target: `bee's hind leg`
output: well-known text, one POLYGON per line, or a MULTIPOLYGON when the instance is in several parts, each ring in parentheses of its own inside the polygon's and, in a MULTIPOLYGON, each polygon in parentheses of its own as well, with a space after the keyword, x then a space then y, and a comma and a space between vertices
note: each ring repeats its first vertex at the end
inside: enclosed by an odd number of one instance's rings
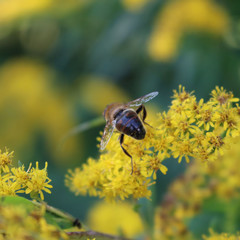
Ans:
POLYGON ((145 122, 146 116, 147 118, 147 113, 146 109, 144 105, 140 105, 138 109, 136 111, 137 115, 138 114, 142 111, 143 111, 143 115, 142 119, 144 124, 149 125, 147 126, 154 128, 152 126, 145 122))
POLYGON ((127 156, 131 158, 131 168, 132 166, 131 176, 133 173, 133 161, 132 157, 122 145, 124 140, 124 134, 121 134, 120 137, 120 145, 123 151, 127 156))

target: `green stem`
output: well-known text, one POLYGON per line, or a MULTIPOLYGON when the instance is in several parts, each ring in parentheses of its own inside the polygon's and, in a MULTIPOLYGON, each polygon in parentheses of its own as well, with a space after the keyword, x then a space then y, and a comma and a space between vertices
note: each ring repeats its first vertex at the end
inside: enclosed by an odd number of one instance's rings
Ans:
POLYGON ((44 206, 46 209, 46 211, 56 216, 67 220, 71 222, 73 226, 77 226, 79 228, 83 228, 87 230, 88 228, 83 224, 76 218, 70 214, 62 211, 54 207, 50 206, 43 202, 43 203, 38 202, 34 201, 31 201, 34 205, 39 207, 44 206))
POLYGON ((117 236, 107 234, 103 233, 97 232, 90 230, 77 219, 70 214, 62 211, 54 207, 48 205, 44 202, 40 203, 42 202, 31 201, 35 206, 39 207, 44 206, 46 209, 46 211, 58 217, 63 218, 71 222, 72 222, 73 226, 78 226, 76 227, 82 228, 87 231, 82 231, 66 232, 70 239, 91 239, 95 238, 99 240, 129 240, 129 239, 117 236))
POLYGON ((80 124, 70 130, 64 135, 60 141, 59 147, 61 147, 68 138, 73 136, 79 133, 81 133, 95 127, 103 125, 105 123, 105 119, 104 121, 103 117, 99 117, 94 119, 80 124))

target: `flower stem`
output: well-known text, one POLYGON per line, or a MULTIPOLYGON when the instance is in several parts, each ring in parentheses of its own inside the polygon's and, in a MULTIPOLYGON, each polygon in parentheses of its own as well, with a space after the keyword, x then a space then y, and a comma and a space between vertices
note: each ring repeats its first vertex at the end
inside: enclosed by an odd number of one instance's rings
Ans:
POLYGON ((63 219, 67 220, 72 223, 72 225, 77 227, 80 228, 89 229, 76 218, 70 214, 62 211, 54 207, 48 205, 44 202, 42 203, 34 201, 31 201, 34 205, 39 207, 43 206, 45 207, 47 212, 52 214, 56 216, 57 217, 63 218, 63 219))

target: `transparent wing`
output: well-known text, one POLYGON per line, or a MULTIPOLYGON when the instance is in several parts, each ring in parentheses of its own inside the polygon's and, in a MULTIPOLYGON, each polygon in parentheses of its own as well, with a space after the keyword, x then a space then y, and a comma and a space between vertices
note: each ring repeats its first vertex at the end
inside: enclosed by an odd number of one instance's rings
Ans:
POLYGON ((125 104, 130 107, 136 106, 140 106, 141 104, 149 101, 158 95, 158 94, 157 90, 156 92, 153 92, 143 96, 135 100, 131 101, 129 103, 125 104))
POLYGON ((111 122, 107 122, 106 126, 105 126, 103 135, 101 141, 100 146, 100 150, 104 150, 110 139, 114 130, 115 126, 115 122, 109 123, 111 122))

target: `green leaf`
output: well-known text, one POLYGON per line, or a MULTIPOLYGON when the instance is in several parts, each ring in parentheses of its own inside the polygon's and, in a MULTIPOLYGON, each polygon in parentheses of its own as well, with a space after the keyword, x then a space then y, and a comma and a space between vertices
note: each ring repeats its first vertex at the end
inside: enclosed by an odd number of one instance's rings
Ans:
POLYGON ((72 227, 73 227, 73 221, 71 221, 68 219, 58 216, 53 213, 47 211, 44 216, 46 220, 48 223, 56 226, 60 229, 68 229, 72 227))
POLYGON ((214 229, 216 231, 220 231, 222 228, 224 224, 225 219, 225 215, 222 213, 217 213, 201 212, 201 213, 192 218, 187 224, 189 229, 198 240, 198 238, 200 239, 203 234, 208 234, 210 228, 214 229))
POLYGON ((48 204, 40 203, 35 201, 31 201, 23 197, 15 196, 3 196, 5 197, 0 197, 0 204, 7 205, 11 205, 20 206, 24 208, 29 212, 33 210, 42 206, 46 206, 46 212, 44 216, 44 217, 48 223, 56 226, 60 229, 69 229, 67 228, 73 227, 75 219, 74 217, 55 208, 47 205, 48 204))
POLYGON ((27 211, 31 211, 35 208, 37 207, 32 203, 32 202, 27 199, 23 197, 15 196, 3 196, 1 197, 0 198, 0 204, 5 205, 21 206, 25 208, 27 211))
MULTIPOLYGON (((81 223, 76 218, 71 215, 60 210, 51 206, 45 204, 46 210, 46 212, 44 216, 46 220, 48 223, 56 226, 60 228, 58 229, 68 229, 74 226, 81 227, 81 223)), ((39 206, 44 205, 44 203, 34 202, 35 205, 41 207, 39 206)))
POLYGON ((225 212, 226 207, 228 207, 228 204, 222 199, 220 199, 216 197, 213 197, 206 199, 203 203, 202 209, 206 210, 204 211, 213 212, 225 212))
MULTIPOLYGON (((5 197, 0 197, 0 205, 7 205, 20 206, 26 209, 30 212, 33 210, 42 206, 46 206, 46 212, 44 216, 44 217, 48 223, 57 226, 60 230, 72 228, 74 224, 74 222, 80 224, 80 222, 76 220, 73 216, 58 209, 48 205, 34 201, 31 201, 23 197, 15 196, 3 196, 5 197)), ((112 239, 125 240, 126 238, 119 237, 101 233, 92 231, 84 231, 80 232, 68 232, 67 235, 68 233, 70 239, 83 239, 81 240, 88 239, 92 239, 96 238, 98 240, 108 240, 112 239)))

